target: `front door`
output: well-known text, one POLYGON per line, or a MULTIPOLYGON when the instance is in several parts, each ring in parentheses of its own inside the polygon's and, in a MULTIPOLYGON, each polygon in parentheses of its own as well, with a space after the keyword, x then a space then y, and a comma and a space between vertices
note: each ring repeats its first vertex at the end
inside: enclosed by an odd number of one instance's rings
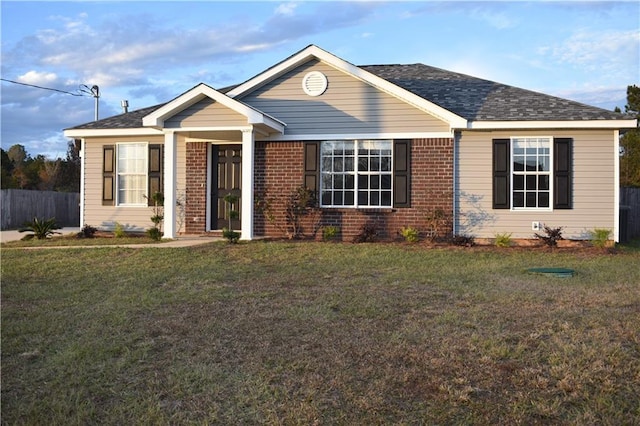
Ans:
MULTIPOLYGON (((212 191, 211 198, 212 202, 211 215, 211 229, 215 230, 224 228, 229 226, 229 207, 224 200, 225 195, 232 194, 241 197, 241 149, 242 145, 212 145, 212 170, 211 185, 212 191)), ((233 208, 238 214, 237 219, 232 219, 232 226, 234 230, 241 230, 241 224, 240 219, 241 215, 240 206, 242 205, 239 197, 233 208)))

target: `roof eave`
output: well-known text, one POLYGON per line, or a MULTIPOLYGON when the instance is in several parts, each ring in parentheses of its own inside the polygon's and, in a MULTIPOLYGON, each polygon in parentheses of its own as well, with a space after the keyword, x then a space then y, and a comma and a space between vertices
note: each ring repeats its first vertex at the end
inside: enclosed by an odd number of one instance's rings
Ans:
POLYGON ((634 119, 624 119, 622 120, 569 120, 547 121, 470 121, 466 127, 459 129, 484 130, 522 129, 609 129, 614 130, 636 128, 639 122, 634 119))
POLYGON ((98 129, 66 129, 63 131, 63 135, 68 138, 104 137, 113 136, 150 136, 161 135, 164 133, 160 130, 152 127, 144 127, 140 128, 122 128, 116 129, 112 128, 98 129))

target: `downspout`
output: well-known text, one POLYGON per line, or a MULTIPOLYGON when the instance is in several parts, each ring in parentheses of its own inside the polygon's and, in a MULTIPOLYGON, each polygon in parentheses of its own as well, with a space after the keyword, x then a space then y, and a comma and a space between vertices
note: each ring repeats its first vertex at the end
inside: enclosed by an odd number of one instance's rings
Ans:
POLYGON ((459 184, 457 175, 458 165, 458 145, 461 135, 460 131, 453 130, 453 172, 453 185, 452 192, 453 190, 452 215, 452 230, 453 236, 458 235, 457 224, 457 213, 456 215, 458 204, 458 190, 459 184))
POLYGON ((79 152, 80 160, 80 197, 79 204, 80 202, 79 211, 80 209, 79 219, 80 223, 79 224, 80 228, 84 227, 85 223, 85 154, 85 139, 81 137, 80 142, 80 148, 79 152))
POLYGON ((620 139, 619 130, 615 130, 614 133, 614 227, 613 236, 616 243, 620 242, 620 152, 619 141, 620 139))

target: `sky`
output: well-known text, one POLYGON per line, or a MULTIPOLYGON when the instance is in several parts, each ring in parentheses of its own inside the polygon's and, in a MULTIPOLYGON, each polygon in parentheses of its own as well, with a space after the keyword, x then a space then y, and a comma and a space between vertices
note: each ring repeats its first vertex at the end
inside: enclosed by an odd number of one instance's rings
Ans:
POLYGON ((421 63, 573 100, 611 110, 617 106, 625 110, 627 85, 640 85, 640 1, 569 1, 565 2, 489 1, 312 1, 214 1, 174 2, 168 1, 32 2, 3 0, 0 4, 1 22, 1 147, 6 150, 14 144, 22 144, 31 156, 42 154, 50 158, 65 157, 68 141, 63 135, 63 129, 95 120, 95 99, 87 91, 96 84, 99 88, 99 119, 122 113, 121 100, 128 99, 130 111, 167 102, 202 82, 216 88, 242 83, 313 43, 355 65, 421 63), (57 91, 23 85, 33 85, 57 91))

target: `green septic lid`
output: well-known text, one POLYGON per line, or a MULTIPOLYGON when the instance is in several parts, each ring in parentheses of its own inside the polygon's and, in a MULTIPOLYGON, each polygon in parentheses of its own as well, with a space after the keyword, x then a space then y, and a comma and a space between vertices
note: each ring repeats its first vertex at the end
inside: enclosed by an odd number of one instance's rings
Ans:
POLYGON ((530 273, 549 275, 557 277, 572 277, 574 274, 574 270, 566 268, 531 268, 526 271, 530 273))

